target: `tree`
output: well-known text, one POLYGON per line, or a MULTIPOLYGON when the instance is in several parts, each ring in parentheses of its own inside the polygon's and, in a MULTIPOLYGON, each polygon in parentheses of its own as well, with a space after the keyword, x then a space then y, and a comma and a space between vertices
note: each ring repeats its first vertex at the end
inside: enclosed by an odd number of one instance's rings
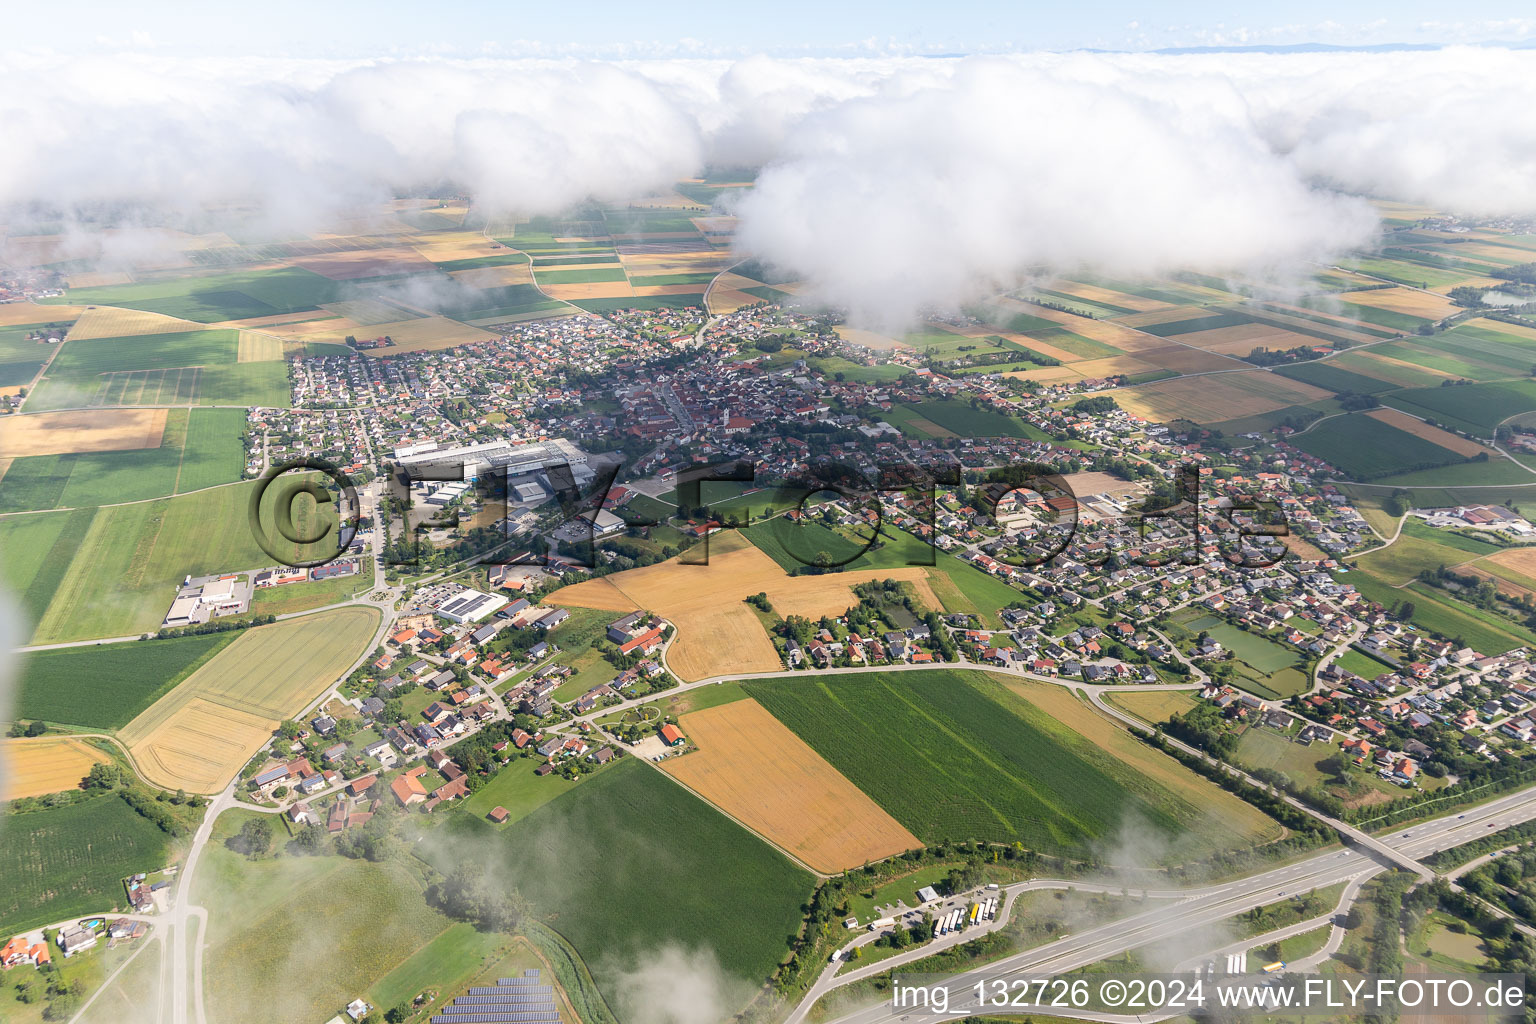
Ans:
POLYGON ((89 789, 113 789, 122 783, 122 771, 120 766, 115 763, 107 762, 101 762, 93 765, 85 780, 85 786, 89 789))
POLYGON ((272 841, 272 826, 265 816, 246 821, 237 834, 226 840, 226 846, 235 852, 241 853, 254 858, 265 854, 270 850, 272 841))
POLYGON ((26 737, 35 737, 43 735, 47 730, 46 724, 39 720, 34 720, 27 725, 25 732, 26 737))
POLYGON ((410 1009, 408 1004, 401 1003, 391 1008, 385 1013, 385 1019, 388 1024, 401 1024, 409 1018, 410 1014, 410 1009))

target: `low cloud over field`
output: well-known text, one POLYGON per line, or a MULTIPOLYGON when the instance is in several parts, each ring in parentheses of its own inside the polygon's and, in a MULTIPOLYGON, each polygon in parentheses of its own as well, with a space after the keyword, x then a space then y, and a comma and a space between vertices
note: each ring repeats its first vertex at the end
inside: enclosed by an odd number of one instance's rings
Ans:
POLYGON ((555 213, 587 198, 621 202, 714 166, 761 170, 756 190, 740 202, 739 248, 806 277, 812 293, 874 322, 897 322, 925 305, 956 305, 986 287, 1057 269, 1087 267, 1127 274, 1177 267, 1283 275, 1286 266, 1366 242, 1376 225, 1359 192, 1479 214, 1536 213, 1536 51, 1455 48, 1432 52, 1296 54, 1036 54, 944 60, 901 59, 590 62, 518 61, 154 61, 126 55, 86 62, 20 54, 0 55, 0 95, 28 98, 0 104, 7 154, 0 162, 0 204, 40 204, 43 212, 114 209, 143 225, 170 222, 208 227, 207 208, 255 201, 265 225, 286 233, 316 228, 403 189, 457 182, 491 215, 555 213))

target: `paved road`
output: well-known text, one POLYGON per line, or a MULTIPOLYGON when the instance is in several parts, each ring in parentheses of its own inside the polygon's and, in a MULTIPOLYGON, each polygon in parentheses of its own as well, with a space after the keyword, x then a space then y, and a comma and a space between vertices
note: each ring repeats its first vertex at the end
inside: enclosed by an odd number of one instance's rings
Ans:
MULTIPOLYGON (((1159 908, 1085 931, 952 977, 944 986, 949 991, 951 1012, 945 1015, 904 1012, 911 1022, 950 1020, 970 1015, 976 1008, 964 1009, 978 980, 1067 971, 1101 961, 1125 951, 1175 939, 1180 933, 1213 924, 1253 907, 1271 904, 1286 897, 1383 870, 1386 865, 1372 854, 1349 848, 1315 855, 1297 863, 1213 887, 1191 891, 1192 896, 1172 909, 1159 908)), ((1409 827, 1382 838, 1383 844, 1411 860, 1474 839, 1494 830, 1536 818, 1536 787, 1495 799, 1475 809, 1409 827)), ((924 946, 830 980, 824 976, 789 1018, 787 1024, 801 1024, 815 999, 832 989, 920 959, 930 951, 924 946)), ((838 1018, 835 1024, 886 1024, 903 1019, 904 1013, 883 1003, 838 1018)), ((1035 1012, 1049 1012, 1049 1008, 1035 1008, 1035 1012)))
MULTIPOLYGON (((1224 770, 1257 787, 1271 791, 1287 804, 1329 825, 1344 838, 1370 849, 1381 858, 1418 875, 1426 882, 1434 877, 1434 872, 1400 850, 1349 824, 1325 814, 1285 792, 1275 790, 1249 774, 1224 763, 1224 770)), ((1097 707, 1137 732, 1148 733, 1153 731, 1146 723, 1110 705, 1104 698, 1103 688, 1088 694, 1097 707)), ((1204 752, 1174 737, 1165 736, 1164 741, 1187 754, 1205 758, 1204 752)))

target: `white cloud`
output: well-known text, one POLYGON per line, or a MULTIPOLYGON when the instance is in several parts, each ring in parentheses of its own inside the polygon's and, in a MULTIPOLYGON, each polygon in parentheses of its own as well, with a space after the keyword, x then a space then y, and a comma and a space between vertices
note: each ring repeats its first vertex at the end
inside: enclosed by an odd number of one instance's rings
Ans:
POLYGON ((886 320, 926 304, 956 302, 985 282, 1007 283, 1037 264, 1132 273, 1172 267, 1263 269, 1356 244, 1371 230, 1362 205, 1328 189, 1377 194, 1477 213, 1536 213, 1536 51, 1454 49, 1415 53, 1149 55, 1029 54, 949 60, 899 58, 694 60, 591 62, 561 60, 165 61, 122 53, 85 63, 44 54, 0 54, 0 204, 38 200, 60 204, 137 204, 140 224, 155 224, 160 208, 192 219, 210 204, 255 201, 275 224, 303 231, 408 186, 449 181, 465 185, 493 212, 548 213, 589 197, 620 201, 712 165, 764 166, 760 188, 742 206, 742 246, 808 274, 820 295, 886 320))

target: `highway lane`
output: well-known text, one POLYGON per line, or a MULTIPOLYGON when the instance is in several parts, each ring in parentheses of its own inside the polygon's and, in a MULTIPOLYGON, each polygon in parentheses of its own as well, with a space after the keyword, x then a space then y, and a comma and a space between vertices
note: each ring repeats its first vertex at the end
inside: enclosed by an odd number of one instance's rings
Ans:
MULTIPOLYGON (((894 1009, 884 1002, 838 1018, 835 1024, 886 1024, 906 1018, 911 1024, 960 1018, 976 1011, 964 1009, 979 980, 1070 971, 1135 948, 1173 939, 1191 929, 1214 924, 1251 908, 1270 904, 1295 894, 1382 871, 1389 865, 1377 854, 1355 847, 1321 853, 1294 864, 1224 884, 1191 891, 1192 898, 1171 907, 1163 906, 1047 944, 951 977, 943 986, 949 991, 951 1012, 943 1015, 894 1009)), ((1471 810, 1410 826, 1378 838, 1399 854, 1417 859, 1508 826, 1536 818, 1535 788, 1503 796, 1471 810)), ((812 994, 817 998, 833 989, 921 958, 929 950, 920 949, 835 978, 836 984, 816 985, 812 994)), ((808 997, 789 1018, 789 1024, 802 1022, 813 1001, 808 997)))

